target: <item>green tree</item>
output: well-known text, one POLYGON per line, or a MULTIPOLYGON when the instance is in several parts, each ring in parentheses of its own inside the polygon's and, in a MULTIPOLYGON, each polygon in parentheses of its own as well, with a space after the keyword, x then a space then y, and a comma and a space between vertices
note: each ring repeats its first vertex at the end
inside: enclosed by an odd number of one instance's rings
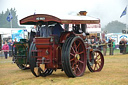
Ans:
POLYGON ((113 21, 109 23, 105 26, 104 31, 107 31, 107 33, 121 33, 123 32, 121 31, 126 29, 126 24, 124 24, 116 20, 117 21, 113 21))
POLYGON ((6 12, 5 10, 5 14, 4 12, 0 13, 0 28, 11 28, 11 22, 9 22, 7 21, 7 17, 9 14, 10 12, 13 17, 12 22, 12 28, 26 28, 22 26, 19 26, 18 23, 18 15, 16 15, 16 12, 15 7, 13 10, 11 7, 10 11, 8 8, 6 12))

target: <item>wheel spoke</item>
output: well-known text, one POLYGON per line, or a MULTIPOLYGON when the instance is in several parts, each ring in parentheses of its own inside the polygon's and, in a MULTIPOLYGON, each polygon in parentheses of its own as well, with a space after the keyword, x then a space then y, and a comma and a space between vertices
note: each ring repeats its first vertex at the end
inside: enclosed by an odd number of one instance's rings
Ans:
POLYGON ((77 67, 75 65, 75 72, 77 75, 77 67))
POLYGON ((100 55, 99 53, 98 56, 96 52, 96 58, 95 59, 100 55))
POLYGON ((72 49, 75 54, 76 52, 72 46, 71 49, 72 49))
POLYGON ((80 73, 81 73, 81 69, 79 68, 79 64, 81 63, 77 62, 77 68, 80 73))
POLYGON ((83 54, 85 52, 83 51, 81 52, 77 53, 79 54, 83 54))
POLYGON ((98 62, 102 59, 98 58, 100 59, 94 59, 95 63, 96 62, 98 61, 98 62))
POLYGON ((74 68, 74 66, 76 63, 74 61, 71 67, 74 68))
POLYGON ((74 61, 76 59, 73 58, 69 60, 71 61, 70 62, 74 61))
POLYGON ((75 50, 77 53, 77 49, 75 41, 74 44, 75 50))
POLYGON ((97 61, 100 63, 101 63, 101 61, 97 61))
POLYGON ((79 67, 78 66, 77 68, 80 73, 81 71, 79 67))
POLYGON ((73 64, 72 70, 75 72, 73 73, 77 73, 75 71, 75 66, 73 64))
POLYGON ((96 66, 97 69, 95 70, 98 70, 98 65, 97 63, 96 66))
POLYGON ((100 68, 101 64, 99 63, 97 63, 100 68))
POLYGON ((74 72, 76 75, 76 68, 74 68, 74 72))
POLYGON ((77 49, 80 45, 80 42, 77 47, 76 47, 77 49))
POLYGON ((97 59, 98 61, 102 59, 100 58, 97 59))
POLYGON ((99 55, 95 57, 95 60, 97 60, 99 55))
POLYGON ((99 65, 97 63, 96 67, 97 69, 96 70, 100 69, 99 68, 99 65))
POLYGON ((77 73, 77 69, 75 61, 72 66, 72 70, 73 70, 76 75, 77 73))
POLYGON ((74 57, 76 56, 72 53, 69 54, 72 55, 74 57))
POLYGON ((84 64, 84 62, 80 60, 77 62, 81 62, 80 63, 84 64))
POLYGON ((94 64, 94 70, 96 70, 96 64, 94 64))

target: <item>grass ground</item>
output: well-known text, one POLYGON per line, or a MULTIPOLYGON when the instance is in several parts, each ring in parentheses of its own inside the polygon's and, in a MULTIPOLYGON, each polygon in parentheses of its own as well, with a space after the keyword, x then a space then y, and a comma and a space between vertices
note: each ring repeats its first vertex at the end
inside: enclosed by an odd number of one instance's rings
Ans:
POLYGON ((58 70, 51 75, 46 77, 34 77, 30 70, 20 70, 16 65, 11 63, 11 58, 6 59, 2 58, 0 58, 0 85, 128 85, 128 54, 124 55, 120 55, 110 56, 105 56, 105 62, 103 70, 100 72, 91 73, 87 68, 83 76, 75 78, 68 78, 65 73, 59 70, 58 70))

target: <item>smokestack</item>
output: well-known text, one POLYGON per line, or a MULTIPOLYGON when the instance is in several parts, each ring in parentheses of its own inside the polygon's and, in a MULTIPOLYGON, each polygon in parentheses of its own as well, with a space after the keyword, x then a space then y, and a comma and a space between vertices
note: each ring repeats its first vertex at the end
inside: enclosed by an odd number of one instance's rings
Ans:
POLYGON ((85 11, 81 11, 80 10, 79 15, 86 16, 87 12, 85 11))

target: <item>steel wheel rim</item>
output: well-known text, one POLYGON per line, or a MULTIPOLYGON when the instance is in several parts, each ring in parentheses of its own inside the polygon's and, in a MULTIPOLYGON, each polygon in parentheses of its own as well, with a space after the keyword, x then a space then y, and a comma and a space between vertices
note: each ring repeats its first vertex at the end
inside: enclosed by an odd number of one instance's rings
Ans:
POLYGON ((71 44, 70 51, 70 62, 73 74, 77 76, 80 76, 82 72, 83 73, 85 70, 86 64, 85 66, 86 62, 86 56, 85 58, 86 54, 85 56, 86 52, 85 50, 86 50, 84 46, 84 44, 81 39, 75 39, 73 43, 71 44))
POLYGON ((103 67, 104 63, 104 59, 102 54, 100 53, 102 52, 95 51, 94 54, 94 63, 91 67, 95 73, 96 72, 101 71, 103 67))
POLYGON ((17 64, 17 65, 20 69, 24 70, 28 68, 29 68, 29 66, 24 64, 17 64))
POLYGON ((30 57, 32 56, 31 53, 32 50, 36 50, 35 44, 32 42, 30 47, 29 54, 29 61, 31 72, 32 72, 34 76, 39 77, 40 75, 40 69, 38 67, 38 74, 39 72, 38 76, 34 70, 35 66, 36 68, 36 60, 38 59, 30 57))

